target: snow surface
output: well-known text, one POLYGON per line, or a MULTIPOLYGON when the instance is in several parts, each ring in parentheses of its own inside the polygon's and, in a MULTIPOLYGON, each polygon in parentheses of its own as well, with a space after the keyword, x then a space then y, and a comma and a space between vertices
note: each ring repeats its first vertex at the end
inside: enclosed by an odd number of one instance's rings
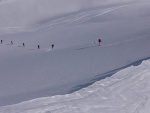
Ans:
POLYGON ((150 105, 150 73, 150 60, 148 60, 143 62, 140 66, 132 66, 121 71, 117 73, 112 76, 95 83, 87 88, 85 88, 81 90, 71 94, 68 94, 60 96, 56 96, 41 98, 33 100, 10 106, 2 107, 0 109, 0 113, 149 113, 150 109, 149 107, 150 105))
MULTIPOLYGON (((115 0, 113 2, 101 0, 101 2, 94 0, 88 6, 86 0, 62 0, 62 2, 51 0, 8 0, 6 1, 2 1, 0 7, 0 40, 3 40, 3 44, 0 44, 0 106, 5 106, 0 108, 0 113, 24 113, 35 113, 46 113, 57 112, 62 113, 60 107, 65 113, 70 112, 85 112, 86 110, 91 113, 100 113, 96 109, 101 109, 108 110, 104 112, 109 113, 109 109, 105 109, 105 101, 103 101, 104 106, 95 98, 98 101, 91 100, 94 98, 86 98, 90 93, 84 92, 85 89, 78 91, 84 93, 74 93, 70 95, 48 97, 39 99, 34 101, 33 99, 46 96, 59 95, 71 93, 89 85, 96 81, 116 73, 117 71, 130 65, 139 65, 135 64, 140 60, 145 59, 150 57, 150 23, 150 16, 149 12, 150 8, 150 3, 147 3, 147 0, 141 1, 128 0, 128 1, 123 0, 122 2, 115 0), (59 6, 61 4, 66 4, 65 8, 56 10, 56 9, 52 7, 55 3, 59 6), (94 44, 94 40, 97 44, 97 38, 102 38, 102 46, 98 46, 94 44), (11 106, 6 106, 12 104, 22 102, 27 100, 31 100, 24 104, 11 106), (77 102, 71 104, 71 102, 66 99, 73 99, 77 97, 77 102), (51 44, 55 44, 54 50, 51 49, 51 44), (48 8, 51 8, 56 11, 51 14, 51 9, 48 8), (40 50, 36 49, 38 44, 40 45, 40 50), (79 101, 79 97, 83 97, 83 101, 79 101), (22 47, 22 43, 25 43, 25 47, 22 47), (55 102, 51 104, 51 98, 55 102), (60 102, 62 99, 67 103, 60 102), (13 46, 9 43, 13 41, 13 46), (52 3, 49 7, 48 3, 52 3), (71 8, 73 4, 75 8, 71 8), (94 111, 89 109, 95 109, 95 112, 94 111), (100 106, 96 105, 98 102, 100 106), (83 109, 80 108, 82 104, 83 109), (37 12, 35 13, 34 8, 37 12), (73 111, 68 111, 73 109, 73 111)), ((106 102, 107 106, 111 106, 110 109, 111 113, 117 110, 122 110, 120 106, 119 99, 124 97, 115 98, 115 92, 110 93, 109 90, 104 90, 104 94, 106 97, 106 102)), ((133 97, 132 94, 125 95, 128 100, 123 103, 137 102, 137 106, 142 102, 145 96, 138 99, 138 96, 133 97)), ((114 82, 121 81, 118 83, 122 83, 122 80, 129 76, 130 79, 130 74, 120 76, 123 79, 120 79, 118 74, 111 77, 112 81, 114 76, 118 77, 114 82)), ((141 68, 136 67, 132 67, 131 71, 138 70, 139 74, 143 72, 141 68)), ((131 113, 136 107, 136 105, 130 109, 131 105, 127 106, 127 108, 131 113)), ((128 80, 126 85, 121 85, 119 89, 121 92, 124 87, 128 87, 128 80)), ((88 88, 93 87, 92 95, 99 95, 93 91, 95 85, 88 88)), ((105 81, 111 84, 109 78, 99 82, 105 81)), ((104 96, 99 96, 100 100, 104 96)), ((129 81, 129 85, 133 85, 129 81)), ((128 112, 125 108, 124 112, 128 112)), ((133 75, 137 76, 136 73, 133 75)))
MULTIPOLYGON (((99 0, 0 0, 0 29, 4 29, 29 26, 37 24, 39 24, 39 21, 45 21, 55 17, 55 16, 59 16, 64 14, 71 13, 85 9, 93 8, 97 6, 102 6, 101 8, 105 6, 114 5, 132 2, 139 1, 140 3, 140 0, 99 0)), ((142 2, 146 1, 147 2, 149 0, 142 0, 142 2)))

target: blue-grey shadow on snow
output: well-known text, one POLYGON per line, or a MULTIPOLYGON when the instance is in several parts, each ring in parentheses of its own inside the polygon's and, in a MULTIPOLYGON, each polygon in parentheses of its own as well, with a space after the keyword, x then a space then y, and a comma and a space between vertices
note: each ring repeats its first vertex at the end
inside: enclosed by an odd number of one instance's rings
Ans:
POLYGON ((111 71, 101 74, 96 75, 95 77, 90 79, 90 80, 85 81, 87 82, 80 82, 84 84, 81 84, 72 88, 68 93, 69 93, 69 94, 79 90, 83 88, 85 88, 91 85, 97 81, 99 81, 108 77, 110 77, 119 71, 128 67, 133 66, 138 66, 145 60, 146 60, 150 59, 150 57, 146 57, 148 58, 142 59, 138 61, 133 62, 128 65, 125 66, 111 71))
POLYGON ((111 76, 121 70, 130 66, 137 66, 141 64, 142 62, 142 61, 150 59, 150 57, 147 57, 147 58, 139 60, 140 61, 133 62, 128 65, 125 66, 108 72, 107 73, 99 74, 95 76, 94 77, 87 80, 81 81, 78 82, 73 84, 74 85, 67 84, 63 86, 60 86, 53 88, 53 91, 51 88, 47 87, 43 89, 37 90, 34 91, 21 94, 13 95, 8 96, 0 97, 0 106, 3 106, 15 104, 25 101, 37 98, 43 97, 47 97, 55 95, 60 95, 69 94, 77 91, 83 88, 85 88, 91 85, 96 82, 111 76), (65 89, 61 90, 61 89, 65 87, 65 89), (79 85, 76 85, 77 84, 79 85))

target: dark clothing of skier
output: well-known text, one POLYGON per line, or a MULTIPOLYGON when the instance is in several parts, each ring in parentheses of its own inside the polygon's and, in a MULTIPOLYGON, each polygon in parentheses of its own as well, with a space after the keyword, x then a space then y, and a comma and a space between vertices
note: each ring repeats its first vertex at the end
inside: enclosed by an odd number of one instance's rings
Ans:
POLYGON ((3 40, 1 40, 1 45, 3 42, 3 40))
POLYGON ((40 46, 38 44, 38 49, 40 49, 40 46))
POLYGON ((102 43, 101 39, 98 39, 98 42, 100 46, 101 41, 102 43))
POLYGON ((51 45, 53 50, 54 47, 54 44, 51 45))

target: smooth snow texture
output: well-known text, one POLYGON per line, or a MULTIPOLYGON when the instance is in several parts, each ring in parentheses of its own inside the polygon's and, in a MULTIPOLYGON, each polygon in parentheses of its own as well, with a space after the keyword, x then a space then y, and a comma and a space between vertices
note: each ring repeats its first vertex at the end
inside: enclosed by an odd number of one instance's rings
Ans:
MULTIPOLYGON (((92 8, 96 6, 105 6, 110 5, 123 3, 127 3, 131 1, 137 1, 135 0, 94 0, 1 0, 0 3, 0 29, 4 29, 12 27, 21 27, 35 25, 40 21, 42 21, 48 18, 53 18, 53 17, 68 13, 76 12, 81 10, 84 9, 92 8)), ((146 1, 148 0, 144 0, 146 1)))
POLYGON ((111 77, 105 79, 95 83, 93 85, 72 94, 65 94, 67 95, 49 97, 41 98, 29 101, 14 105, 10 106, 2 107, 0 109, 0 113, 149 113, 150 99, 149 101, 150 95, 150 64, 150 60, 146 61, 144 61, 140 66, 136 67, 132 66, 117 73, 111 77))
POLYGON ((22 28, 15 29, 17 32, 10 33, 4 32, 0 34, 0 38, 3 40, 3 44, 0 44, 0 106, 5 105, 12 104, 39 97, 60 94, 64 94, 72 92, 79 88, 83 88, 81 86, 94 80, 99 76, 104 76, 106 72, 120 68, 128 65, 134 62, 139 60, 144 59, 150 56, 150 35, 149 31, 150 27, 150 14, 149 16, 150 5, 145 3, 139 4, 132 5, 128 4, 128 6, 121 5, 119 9, 118 6, 107 7, 101 10, 101 6, 90 10, 83 10, 77 13, 73 13, 50 20, 47 18, 48 25, 41 21, 38 23, 45 27, 41 29, 36 30, 26 29, 26 32, 21 32, 22 28), (93 43, 100 37, 102 38, 102 46, 98 46, 93 43), (51 44, 55 44, 54 50, 51 50, 51 44), (38 43, 41 46, 40 50, 37 50, 38 43), (25 43, 25 47, 21 47, 23 42, 25 43), (10 43, 12 40, 14 43, 12 46, 10 43))

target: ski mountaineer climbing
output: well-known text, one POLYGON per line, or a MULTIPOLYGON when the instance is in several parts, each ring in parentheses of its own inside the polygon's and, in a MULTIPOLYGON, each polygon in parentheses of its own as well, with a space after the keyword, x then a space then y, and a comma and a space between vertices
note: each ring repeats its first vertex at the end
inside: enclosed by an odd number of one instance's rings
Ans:
POLYGON ((98 39, 99 47, 102 41, 100 40, 102 39, 98 39))
POLYGON ((25 47, 25 43, 23 43, 23 47, 25 47))
POLYGON ((53 50, 54 47, 54 44, 51 45, 53 50))
POLYGON ((96 40, 98 41, 94 41, 94 44, 98 46, 101 46, 102 40, 100 39, 96 40))
POLYGON ((40 45, 38 45, 38 49, 40 49, 40 45))
POLYGON ((13 41, 11 41, 12 46, 13 45, 13 41))

